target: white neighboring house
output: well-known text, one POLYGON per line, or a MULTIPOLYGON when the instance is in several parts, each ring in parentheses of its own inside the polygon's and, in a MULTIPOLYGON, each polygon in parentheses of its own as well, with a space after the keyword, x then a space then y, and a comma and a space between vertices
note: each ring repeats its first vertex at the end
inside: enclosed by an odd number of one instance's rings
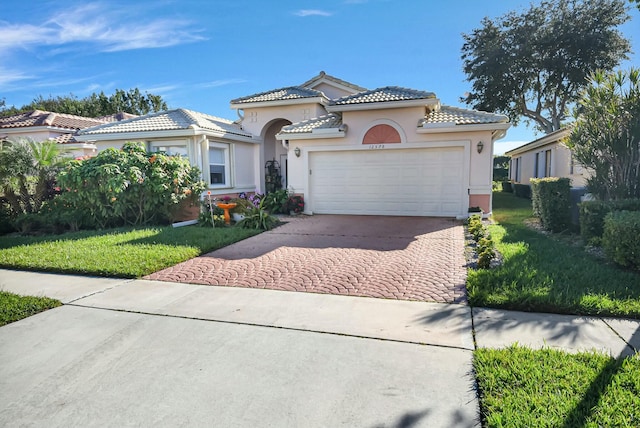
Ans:
POLYGON ((590 171, 575 161, 569 148, 565 146, 563 142, 571 133, 571 128, 563 128, 505 153, 506 156, 510 156, 509 179, 515 183, 529 185, 532 178, 556 177, 570 178, 572 188, 581 188, 586 186, 586 181, 590 176, 590 171))
POLYGON ((491 212, 492 200, 491 196, 494 141, 504 136, 510 125, 506 116, 442 105, 434 93, 392 86, 370 90, 322 73, 301 85, 272 90, 231 100, 231 108, 236 109, 240 119, 236 122, 182 109, 148 115, 118 123, 102 125, 80 131, 75 137, 79 141, 94 144, 100 150, 109 147, 121 147, 126 141, 145 141, 150 149, 181 153, 203 170, 211 192, 217 195, 234 195, 240 192, 262 192, 273 183, 273 176, 266 177, 269 164, 280 166, 277 184, 305 197, 305 213, 466 217, 470 207, 481 207, 485 213, 491 212))
POLYGON ((212 194, 222 195, 256 191, 258 165, 256 164, 261 148, 260 142, 232 121, 185 109, 176 109, 167 111, 149 114, 115 123, 105 124, 81 130, 75 136, 76 140, 95 145, 99 151, 112 147, 121 148, 127 141, 145 142, 149 151, 161 151, 171 154, 177 154, 187 157, 192 165, 197 166, 203 173, 203 179, 209 184, 212 194))
POLYGON ((0 118, 0 140, 15 141, 23 139, 39 142, 46 141, 53 141, 62 145, 73 156, 95 155, 97 151, 96 146, 90 143, 79 142, 74 139, 74 133, 81 129, 107 123, 114 119, 110 117, 100 118, 90 118, 38 110, 34 110, 0 118))

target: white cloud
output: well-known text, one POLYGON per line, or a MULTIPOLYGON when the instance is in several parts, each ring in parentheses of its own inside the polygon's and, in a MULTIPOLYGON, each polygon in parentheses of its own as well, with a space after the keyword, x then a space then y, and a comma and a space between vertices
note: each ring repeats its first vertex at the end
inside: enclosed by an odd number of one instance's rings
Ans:
POLYGON ((108 52, 137 49, 166 47, 203 40, 205 39, 194 31, 190 22, 176 19, 156 19, 148 22, 130 11, 120 9, 116 10, 100 3, 90 3, 73 9, 54 14, 40 25, 0 23, 0 54, 19 48, 27 49, 39 46, 63 46, 75 43, 80 43, 93 46, 98 44, 98 50, 108 52))
POLYGON ((6 87, 16 82, 25 80, 34 78, 34 76, 25 73, 20 71, 8 69, 0 66, 0 87, 6 90, 6 87))
POLYGON ((315 9, 304 9, 294 12, 294 15, 302 17, 313 16, 322 16, 326 17, 334 15, 333 14, 329 12, 321 10, 315 9))
POLYGON ((198 86, 204 88, 208 88, 224 86, 232 84, 245 83, 246 81, 247 80, 237 78, 233 78, 229 79, 222 79, 204 83, 198 86))

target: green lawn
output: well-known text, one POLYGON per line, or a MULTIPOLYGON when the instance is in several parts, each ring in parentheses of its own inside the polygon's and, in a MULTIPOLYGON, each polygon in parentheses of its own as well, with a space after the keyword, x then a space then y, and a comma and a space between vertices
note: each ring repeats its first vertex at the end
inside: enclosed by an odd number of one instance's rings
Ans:
POLYGON ((483 427, 640 427, 640 357, 616 359, 597 353, 570 354, 550 349, 534 350, 516 346, 507 349, 497 350, 480 348, 474 352, 474 367, 478 382, 483 427))
POLYGON ((44 297, 21 296, 5 291, 0 291, 0 326, 2 326, 17 321, 35 314, 61 305, 60 301, 44 297))
POLYGON ((232 227, 206 228, 193 226, 179 228, 165 227, 132 229, 123 228, 100 231, 88 231, 40 237, 0 237, 0 267, 9 268, 132 278, 140 277, 257 234, 259 231, 232 227))
POLYGON ((578 245, 572 245, 566 237, 547 236, 524 225, 522 221, 532 216, 531 202, 508 193, 495 192, 494 197, 494 223, 489 229, 498 250, 504 257, 503 266, 489 270, 469 270, 467 286, 470 304, 474 306, 490 307, 529 311, 574 314, 607 315, 640 319, 640 274, 620 268, 588 254, 578 245))

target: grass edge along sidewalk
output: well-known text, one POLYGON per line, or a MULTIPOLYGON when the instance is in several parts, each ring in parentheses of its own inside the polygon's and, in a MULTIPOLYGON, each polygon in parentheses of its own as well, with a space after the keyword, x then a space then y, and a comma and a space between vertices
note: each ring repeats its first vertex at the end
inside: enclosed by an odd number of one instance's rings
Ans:
POLYGON ((0 267, 12 269, 44 271, 61 273, 132 278, 138 278, 255 235, 260 232, 254 230, 231 227, 209 228, 189 226, 179 228, 165 227, 121 228, 98 231, 84 231, 59 235, 24 237, 6 236, 0 238, 0 267))
POLYGON ((63 305, 60 301, 46 297, 24 296, 19 295, 6 291, 0 290, 0 327, 5 325, 28 317, 43 311, 63 305))
POLYGON ((480 348, 474 352, 473 366, 478 383, 481 418, 483 427, 633 427, 640 426, 640 354, 634 357, 617 359, 597 352, 585 352, 574 354, 548 348, 534 350, 514 345, 505 349, 494 349, 480 348))
POLYGON ((507 193, 495 192, 493 217, 495 224, 489 226, 489 230, 496 243, 496 247, 503 257, 503 265, 489 270, 469 270, 467 282, 469 301, 472 306, 498 308, 523 311, 568 314, 612 316, 640 319, 640 274, 619 267, 587 253, 579 243, 579 235, 560 237, 539 232, 525 225, 524 221, 532 216, 531 201, 507 193))

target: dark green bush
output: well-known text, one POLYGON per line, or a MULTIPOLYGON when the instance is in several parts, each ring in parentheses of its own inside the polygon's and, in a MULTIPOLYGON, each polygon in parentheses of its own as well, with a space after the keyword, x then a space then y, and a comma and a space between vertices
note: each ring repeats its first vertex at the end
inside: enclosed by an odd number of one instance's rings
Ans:
POLYGON ((260 207, 254 207, 247 210, 245 214, 245 218, 236 224, 236 226, 248 229, 253 229, 266 231, 270 230, 278 224, 278 219, 270 214, 264 209, 260 207))
POLYGON ((501 185, 502 192, 513 193, 513 186, 511 182, 509 181, 503 181, 502 180, 501 185))
POLYGON ((274 192, 265 195, 261 202, 262 208, 272 214, 284 213, 288 213, 288 206, 289 192, 285 189, 281 189, 274 192))
POLYGON ((640 270, 640 238, 640 212, 636 211, 614 211, 607 214, 604 221, 604 229, 602 239, 602 245, 607 257, 619 265, 631 268, 636 270, 640 270))
POLYGON ((554 232, 558 232, 566 230, 570 225, 571 220, 570 209, 570 180, 567 178, 547 177, 549 178, 531 179, 531 195, 533 212, 535 216, 539 217, 542 225, 545 229, 554 232))
POLYGON ((486 269, 490 268, 491 261, 495 258, 495 244, 490 235, 488 230, 483 223, 480 215, 475 214, 469 217, 467 221, 468 230, 476 242, 476 248, 475 250, 478 257, 477 266, 481 269, 486 269))
POLYGON ((524 198, 531 199, 531 189, 529 185, 521 184, 517 183, 513 183, 513 190, 515 195, 519 197, 524 198))
POLYGON ((623 199, 614 201, 586 201, 579 204, 579 212, 580 232, 584 241, 588 243, 598 243, 603 234, 604 226, 604 219, 609 212, 616 211, 640 211, 640 199, 623 199))

